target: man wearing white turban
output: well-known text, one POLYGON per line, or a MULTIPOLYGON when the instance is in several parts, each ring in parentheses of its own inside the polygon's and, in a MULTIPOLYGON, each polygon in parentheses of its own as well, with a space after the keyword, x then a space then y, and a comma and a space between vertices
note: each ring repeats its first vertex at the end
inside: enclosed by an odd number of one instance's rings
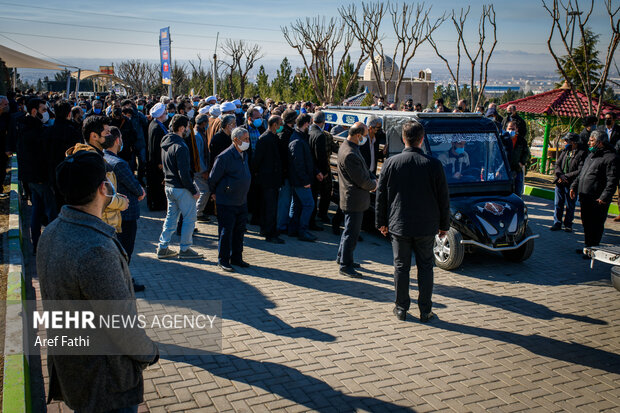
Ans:
POLYGON ((148 132, 147 174, 146 172, 147 186, 147 204, 150 210, 154 211, 165 210, 167 206, 167 200, 165 194, 163 182, 164 178, 162 167, 161 154, 161 139, 169 132, 163 123, 167 118, 166 105, 160 102, 156 104, 151 108, 150 113, 152 120, 149 125, 148 132))

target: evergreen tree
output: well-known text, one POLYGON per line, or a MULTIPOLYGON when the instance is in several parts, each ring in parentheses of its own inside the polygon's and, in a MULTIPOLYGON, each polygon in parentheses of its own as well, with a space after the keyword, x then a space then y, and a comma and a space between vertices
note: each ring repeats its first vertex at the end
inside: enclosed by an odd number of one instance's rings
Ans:
MULTIPOLYGON (((560 58, 560 61, 569 81, 573 84, 578 91, 584 92, 583 83, 579 75, 580 72, 585 81, 587 71, 589 74, 589 78, 590 88, 596 96, 598 91, 592 90, 600 78, 600 70, 604 67, 599 58, 599 52, 597 49, 597 45, 600 35, 596 35, 589 28, 585 28, 585 43, 583 38, 581 38, 579 45, 573 49, 572 56, 576 64, 573 64, 568 54, 560 58), (586 70, 586 61, 588 64, 588 70, 586 70)), ((558 87, 562 86, 563 80, 555 86, 558 87)), ((558 69, 557 73, 562 74, 558 69)))
POLYGON ((338 86, 336 92, 334 96, 334 103, 339 104, 345 99, 349 97, 358 93, 357 91, 359 87, 358 75, 355 71, 355 66, 351 60, 350 55, 347 55, 344 64, 343 73, 340 78, 338 86), (352 78, 354 79, 349 89, 345 90, 348 83, 352 78))
POLYGON ((293 72, 290 64, 286 56, 282 61, 280 67, 277 71, 276 76, 272 83, 272 88, 273 98, 277 100, 283 100, 287 101, 291 100, 292 95, 291 85, 292 87, 292 76, 293 72))
POLYGON ((66 82, 69 77, 70 77, 71 73, 68 69, 65 69, 61 71, 54 74, 54 81, 61 81, 66 82))
POLYGON ((256 84, 259 95, 263 98, 270 97, 271 89, 269 83, 268 76, 265 71, 264 65, 261 65, 258 72, 256 80, 256 84))

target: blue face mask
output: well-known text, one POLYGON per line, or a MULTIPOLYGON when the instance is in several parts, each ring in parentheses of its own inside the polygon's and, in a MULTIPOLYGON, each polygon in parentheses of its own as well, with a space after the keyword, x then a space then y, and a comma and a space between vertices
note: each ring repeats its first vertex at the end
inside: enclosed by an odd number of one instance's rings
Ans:
POLYGON ((99 114, 101 113, 101 109, 97 108, 93 109, 93 111, 95 114, 99 114))
POLYGON ((49 126, 53 126, 54 124, 55 119, 53 118, 49 120, 46 125, 49 126))
POLYGON ((566 144, 565 147, 566 150, 570 150, 572 146, 570 143, 568 144, 566 144))
POLYGON ((142 111, 144 108, 144 106, 142 105, 137 105, 137 109, 140 111, 142 111))
POLYGON ((509 135, 512 137, 514 137, 516 135, 516 131, 512 130, 513 131, 508 131, 509 135))
POLYGON ((171 118, 176 114, 172 113, 168 113, 167 116, 168 114, 168 118, 171 118))
POLYGON ((461 155, 465 153, 465 148, 463 147, 458 147, 454 149, 455 153, 459 155, 461 155))
POLYGON ((363 136, 358 145, 361 146, 365 145, 365 143, 366 143, 368 139, 367 136, 363 136))
POLYGON ((300 111, 298 110, 296 110, 297 115, 301 114, 300 113, 300 111))
POLYGON ((254 127, 258 128, 259 127, 263 124, 263 122, 261 118, 257 118, 259 119, 255 119, 253 122, 254 127))
POLYGON ((281 133, 283 130, 283 125, 281 125, 276 131, 276 133, 281 133))
POLYGON ((242 114, 242 108, 236 108, 235 113, 238 114, 242 114))

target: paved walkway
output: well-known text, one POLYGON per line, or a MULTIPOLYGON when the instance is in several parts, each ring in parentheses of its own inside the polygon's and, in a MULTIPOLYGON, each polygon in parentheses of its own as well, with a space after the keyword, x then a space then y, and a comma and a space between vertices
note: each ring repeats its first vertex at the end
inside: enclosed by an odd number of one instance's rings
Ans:
MULTIPOLYGON (((195 238, 196 249, 206 254, 205 262, 157 261, 154 252, 164 213, 148 213, 140 220, 132 273, 148 290, 137 295, 140 300, 177 299, 223 300, 223 350, 221 355, 165 358, 145 371, 145 401, 149 412, 186 411, 312 411, 329 412, 356 411, 515 411, 535 409, 541 411, 617 411, 620 407, 620 293, 609 284, 610 267, 597 262, 593 268, 573 252, 584 240, 580 223, 575 224, 576 234, 552 233, 546 229, 551 222, 552 203, 527 197, 532 229, 541 235, 531 260, 516 265, 488 253, 467 254, 462 268, 451 272, 435 269, 434 308, 440 319, 430 324, 419 324, 415 302, 407 322, 397 321, 393 315, 392 249, 384 239, 366 234, 356 250, 356 259, 362 262, 364 278, 356 281, 339 275, 335 257, 339 238, 328 231, 320 232, 318 243, 309 244, 285 237, 287 244, 274 246, 259 239, 256 227, 249 226, 244 257, 253 267, 229 275, 216 267, 217 225, 199 224, 200 233, 195 238)), ((620 244, 620 225, 608 221, 604 243, 620 244)), ((417 295, 415 281, 411 284, 413 298, 417 295)))

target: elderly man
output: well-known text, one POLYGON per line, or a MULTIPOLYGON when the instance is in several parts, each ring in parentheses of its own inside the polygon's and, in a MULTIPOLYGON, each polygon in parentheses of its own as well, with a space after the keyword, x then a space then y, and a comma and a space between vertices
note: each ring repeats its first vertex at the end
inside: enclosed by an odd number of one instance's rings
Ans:
POLYGON ((150 113, 152 119, 148 129, 148 151, 146 179, 147 181, 147 204, 150 210, 155 211, 164 210, 167 204, 163 183, 164 176, 162 171, 163 167, 161 159, 161 142, 163 137, 169 132, 163 122, 167 119, 167 115, 164 103, 157 103, 151 108, 150 113))
POLYGON ((204 210, 207 204, 209 197, 208 173, 209 171, 209 150, 207 146, 206 133, 206 127, 208 123, 208 117, 202 113, 196 117, 193 139, 191 142, 190 152, 192 156, 192 162, 194 173, 194 182, 200 194, 198 200, 196 201, 197 221, 208 222, 209 220, 208 216, 204 214, 204 210))
MULTIPOLYGON (((618 167, 619 160, 613 148, 609 143, 605 132, 598 130, 592 132, 589 139, 589 154, 586 159, 579 175, 572 183, 570 189, 570 197, 574 200, 578 194, 581 210, 581 217, 584 231, 585 247, 598 246, 602 238, 605 221, 611 201, 618 185, 618 167)), ((582 249, 577 249, 577 253, 583 254, 582 249)))
POLYGON ((251 178, 247 153, 250 144, 248 130, 239 127, 232 130, 232 145, 218 156, 209 177, 209 184, 213 198, 216 202, 218 222, 218 264, 221 269, 227 272, 234 272, 232 264, 243 268, 250 267, 242 258, 243 248, 243 239, 246 228, 248 211, 247 206, 247 195, 249 190, 251 178))
POLYGON ((98 99, 97 99, 93 101, 91 110, 88 111, 85 116, 86 118, 94 115, 99 116, 103 116, 103 112, 102 110, 103 106, 102 102, 98 99))
POLYGON ((349 129, 348 138, 340 145, 337 162, 339 183, 340 207, 344 213, 344 230, 341 237, 338 253, 337 261, 340 265, 340 274, 357 278, 362 276, 355 269, 356 265, 353 258, 353 254, 362 227, 363 215, 370 205, 370 192, 375 191, 377 187, 376 178, 370 172, 360 152, 359 147, 366 143, 368 131, 363 123, 357 122, 349 129))
POLYGON ((374 115, 372 115, 367 118, 366 123, 368 134, 368 138, 364 144, 360 148, 360 152, 370 172, 374 175, 376 175, 377 167, 378 162, 383 159, 383 154, 379 148, 379 142, 376 135, 382 129, 382 119, 374 115))

